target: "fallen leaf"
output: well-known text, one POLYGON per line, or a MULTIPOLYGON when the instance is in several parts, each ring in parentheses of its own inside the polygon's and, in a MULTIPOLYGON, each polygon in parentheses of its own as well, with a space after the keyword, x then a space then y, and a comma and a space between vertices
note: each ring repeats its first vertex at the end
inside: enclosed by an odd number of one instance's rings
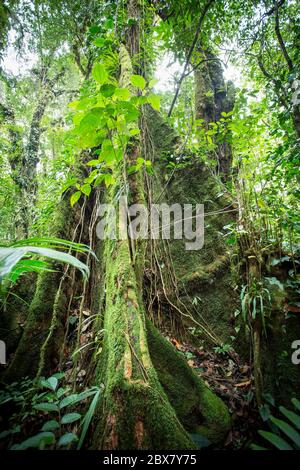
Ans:
POLYGON ((181 344, 174 338, 172 338, 171 341, 174 346, 178 349, 182 348, 181 347, 181 344))
POLYGON ((251 380, 248 380, 237 384, 235 384, 235 387, 246 387, 250 385, 251 384, 251 380))

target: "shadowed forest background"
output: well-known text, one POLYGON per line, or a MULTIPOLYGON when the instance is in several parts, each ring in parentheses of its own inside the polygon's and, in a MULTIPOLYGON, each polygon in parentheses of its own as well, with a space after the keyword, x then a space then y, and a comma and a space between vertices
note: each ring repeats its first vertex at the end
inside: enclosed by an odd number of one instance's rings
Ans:
POLYGON ((300 449, 300 231, 299 208, 300 114, 300 12, 298 0, 79 0, 1 0, 0 7, 0 325, 1 354, 0 377, 0 449, 40 449, 173 449, 300 449), (97 238, 100 205, 108 204, 117 209, 121 196, 132 204, 204 204, 204 246, 199 250, 186 250, 185 240, 157 238, 97 238))

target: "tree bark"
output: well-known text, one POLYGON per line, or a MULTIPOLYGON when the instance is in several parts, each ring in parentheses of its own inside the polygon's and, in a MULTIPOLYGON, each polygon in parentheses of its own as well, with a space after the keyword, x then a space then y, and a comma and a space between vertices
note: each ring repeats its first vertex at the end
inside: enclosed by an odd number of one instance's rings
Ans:
MULTIPOLYGON (((234 104, 234 93, 233 84, 230 82, 226 84, 224 80, 222 68, 220 62, 216 56, 206 50, 205 55, 205 59, 201 65, 194 71, 195 81, 195 109, 196 119, 203 119, 207 129, 211 129, 208 124, 219 122, 222 117, 222 112, 228 112, 232 111, 234 104)), ((221 177, 226 180, 230 173, 232 161, 232 152, 230 140, 230 132, 217 143, 216 156, 212 158, 217 159, 217 170, 221 177)))
MULTIPOLYGON (((195 445, 182 422, 188 423, 188 416, 195 413, 198 419, 192 428, 205 434, 215 441, 220 440, 228 430, 230 421, 227 409, 220 399, 214 396, 200 379, 196 378, 188 366, 179 356, 174 348, 165 341, 146 318, 140 275, 144 272, 145 252, 142 241, 132 249, 132 241, 128 238, 124 240, 105 240, 103 256, 105 260, 104 336, 103 347, 96 374, 97 383, 103 383, 105 387, 97 411, 97 426, 93 433, 92 448, 100 449, 194 449, 195 445), (191 409, 178 410, 180 402, 186 402, 183 396, 179 397, 177 390, 179 383, 188 390, 190 383, 195 394, 191 409), (173 376, 172 366, 180 373, 179 381, 173 376), (169 356, 163 367, 163 358, 169 356), (153 347, 151 357, 150 342, 153 347)), ((122 179, 125 175, 116 171, 116 184, 110 191, 108 202, 115 203, 118 187, 129 186, 129 202, 134 203, 144 199, 143 176, 139 173, 127 180, 127 185, 122 179)), ((130 86, 130 77, 133 72, 130 55, 124 46, 120 46, 121 86, 130 86)), ((140 153, 140 142, 136 139, 129 143, 125 160, 132 166, 140 153)), ((140 48, 134 42, 139 40, 137 30, 131 30, 128 40, 131 53, 137 54, 140 48)), ((138 3, 134 0, 129 1, 131 16, 138 17, 138 3)))

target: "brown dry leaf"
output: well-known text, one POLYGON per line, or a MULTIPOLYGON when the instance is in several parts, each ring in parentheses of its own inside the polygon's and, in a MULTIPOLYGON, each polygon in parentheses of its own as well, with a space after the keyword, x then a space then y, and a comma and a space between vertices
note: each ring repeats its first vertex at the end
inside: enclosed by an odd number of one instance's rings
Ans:
POLYGON ((178 349, 182 348, 181 347, 181 344, 174 338, 172 338, 171 341, 174 346, 178 349))
POLYGON ((237 384, 235 384, 235 387, 246 387, 250 385, 251 384, 251 380, 248 380, 237 384))
POLYGON ((86 334, 82 334, 80 337, 80 345, 84 345, 87 341, 88 339, 88 335, 86 334))
POLYGON ((195 367, 195 364, 193 360, 191 359, 187 361, 189 366, 191 367, 195 367))
POLYGON ((300 313, 300 307, 299 307, 295 305, 291 305, 285 304, 285 311, 287 312, 296 313, 300 313))

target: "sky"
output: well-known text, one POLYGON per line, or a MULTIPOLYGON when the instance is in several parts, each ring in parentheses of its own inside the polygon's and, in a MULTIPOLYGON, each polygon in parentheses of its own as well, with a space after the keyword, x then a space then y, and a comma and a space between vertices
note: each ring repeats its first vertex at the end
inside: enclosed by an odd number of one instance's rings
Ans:
MULTIPOLYGON (((155 92, 160 93, 168 91, 173 90, 172 80, 173 74, 181 73, 183 69, 183 65, 180 65, 179 61, 174 61, 173 57, 171 53, 165 53, 162 58, 158 61, 155 73, 155 77, 158 81, 155 87, 155 92)), ((226 68, 223 66, 224 77, 226 81, 230 80, 234 82, 236 86, 241 86, 242 76, 241 70, 232 64, 228 63, 226 68)))
MULTIPOLYGON (((183 68, 178 61, 175 61, 171 53, 165 53, 159 61, 158 61, 156 69, 155 76, 158 82, 155 86, 155 91, 158 93, 162 93, 166 91, 171 91, 175 88, 171 80, 175 73, 180 74, 183 68)), ((37 60, 37 56, 29 51, 27 50, 25 55, 23 56, 17 53, 16 49, 11 45, 10 45, 2 62, 3 67, 6 71, 15 75, 22 75, 29 71, 33 67, 37 60)), ((238 86, 240 85, 242 77, 241 72, 237 67, 229 63, 228 63, 227 68, 224 68, 224 76, 226 80, 231 80, 238 86)), ((13 37, 9 38, 13 40, 13 37)))

